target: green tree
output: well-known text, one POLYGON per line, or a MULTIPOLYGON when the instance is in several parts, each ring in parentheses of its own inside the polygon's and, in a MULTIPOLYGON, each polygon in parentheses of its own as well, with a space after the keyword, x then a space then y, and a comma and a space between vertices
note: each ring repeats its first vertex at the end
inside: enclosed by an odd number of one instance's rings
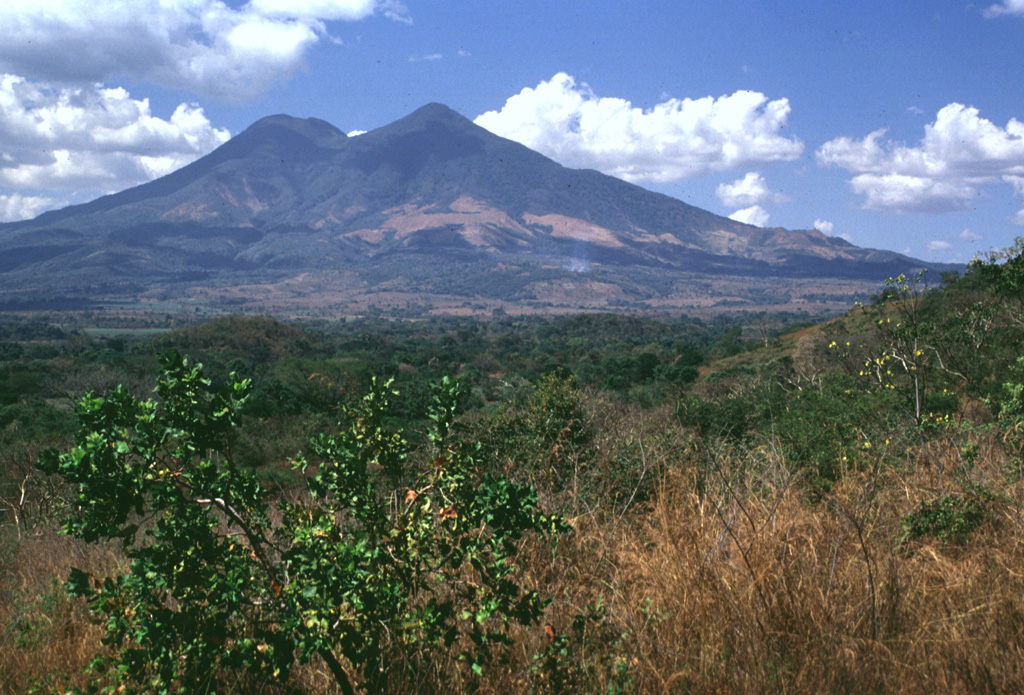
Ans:
POLYGON ((1000 251, 993 251, 983 258, 977 258, 969 264, 970 275, 979 281, 989 292, 1006 303, 1010 319, 1019 327, 1024 327, 1024 238, 1018 236, 1012 246, 1000 251))
POLYGON ((93 661, 94 688, 113 682, 122 693, 222 693, 244 672, 283 683, 294 666, 318 656, 329 667, 342 691, 383 692, 401 669, 432 650, 459 651, 470 678, 479 673, 513 626, 533 624, 540 618, 546 602, 520 584, 515 563, 519 539, 527 532, 552 533, 565 528, 560 521, 539 513, 534 489, 480 473, 479 446, 452 434, 461 387, 449 378, 437 385, 430 409, 429 452, 411 452, 402 433, 388 428, 391 385, 374 382, 364 395, 348 404, 337 432, 321 434, 296 464, 308 481, 308 495, 295 502, 274 501, 233 458, 240 406, 252 388, 233 375, 226 387, 216 388, 197 366, 171 351, 164 355, 156 399, 138 401, 121 389, 83 397, 77 409, 82 425, 70 453, 49 452, 39 464, 44 471, 61 475, 77 494, 65 531, 89 542, 121 539, 131 568, 115 576, 95 577, 74 569, 66 583, 71 594, 87 597, 92 613, 105 624, 108 649, 93 661))

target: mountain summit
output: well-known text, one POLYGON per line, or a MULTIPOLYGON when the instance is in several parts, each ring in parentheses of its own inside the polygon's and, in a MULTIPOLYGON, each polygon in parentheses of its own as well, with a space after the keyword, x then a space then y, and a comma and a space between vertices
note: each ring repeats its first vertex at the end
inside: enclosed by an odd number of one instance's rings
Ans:
POLYGON ((860 248, 813 230, 766 229, 740 223, 591 170, 571 170, 519 144, 494 135, 442 104, 428 104, 394 123, 352 138, 323 120, 276 115, 263 118, 208 155, 163 178, 92 202, 46 213, 33 220, 1 225, 0 298, 8 307, 31 305, 33 301, 209 297, 212 302, 273 294, 283 306, 300 297, 307 304, 334 302, 340 308, 352 293, 487 299, 505 305, 554 301, 553 287, 564 286, 560 301, 571 309, 573 291, 585 300, 580 306, 688 304, 670 297, 700 298, 696 285, 707 286, 704 299, 689 304, 706 306, 708 297, 758 304, 740 289, 768 283, 784 294, 814 279, 876 284, 886 277, 922 267, 922 263, 892 252, 860 248), (733 290, 721 292, 724 280, 733 290))

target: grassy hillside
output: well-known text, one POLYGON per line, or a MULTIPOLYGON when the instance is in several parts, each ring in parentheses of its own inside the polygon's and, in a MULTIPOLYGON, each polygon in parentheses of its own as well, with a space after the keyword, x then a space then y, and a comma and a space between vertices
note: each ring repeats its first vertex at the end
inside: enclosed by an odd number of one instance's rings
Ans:
MULTIPOLYGON (((93 336, 44 326, 8 325, 0 350, 0 565, 0 693, 48 692, 86 683, 81 669, 99 651, 105 629, 63 584, 73 566, 99 578, 125 572, 127 559, 119 541, 87 544, 59 533, 59 524, 79 507, 75 486, 34 470, 40 450, 66 450, 76 429, 71 396, 119 383, 138 398, 149 395, 158 376, 157 353, 172 346, 201 360, 214 384, 234 373, 252 378, 252 395, 240 406, 234 458, 259 481, 259 496, 272 507, 308 494, 287 461, 299 454, 321 464, 310 436, 344 430, 374 375, 394 378, 399 395, 383 427, 404 430, 411 465, 433 462, 430 383, 457 374, 466 388, 454 430, 462 441, 480 443, 473 474, 536 488, 541 509, 566 521, 560 534, 525 534, 516 542, 509 577, 546 602, 539 619, 498 625, 500 612, 481 616, 478 623, 507 637, 479 670, 458 656, 471 646, 466 635, 447 645, 386 639, 371 676, 350 667, 353 682, 397 692, 764 693, 1014 693, 1024 691, 1024 524, 1024 364, 1017 362, 1024 339, 1024 248, 1017 246, 932 289, 916 278, 896 278, 872 303, 826 323, 807 325, 759 314, 730 324, 685 320, 669 323, 601 315, 557 319, 293 325, 266 318, 229 318, 153 336, 93 336)), ((267 674, 230 676, 223 692, 333 693, 331 665, 315 657, 280 684, 267 674)), ((477 577, 470 568, 436 598, 477 577)), ((436 524, 451 523, 452 507, 437 512, 436 524)), ((226 635, 226 650, 245 635, 226 635)))

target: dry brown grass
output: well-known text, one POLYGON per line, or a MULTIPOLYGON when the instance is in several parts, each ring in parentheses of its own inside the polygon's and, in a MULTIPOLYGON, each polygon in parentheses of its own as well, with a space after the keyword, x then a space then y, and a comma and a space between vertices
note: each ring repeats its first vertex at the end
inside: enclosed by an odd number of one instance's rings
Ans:
MULTIPOLYGON (((667 468, 650 509, 620 525, 577 523, 575 568, 559 570, 575 593, 604 592, 611 622, 627 636, 620 648, 631 669, 626 682, 638 692, 842 693, 1024 693, 1024 548, 1021 543, 1021 488, 1003 478, 995 455, 969 473, 970 479, 1003 492, 988 503, 989 522, 962 547, 927 539, 901 544, 900 520, 922 501, 963 489, 965 474, 952 452, 935 445, 916 455, 907 473, 851 474, 824 498, 814 500, 768 446, 754 451, 715 452, 718 466, 704 494, 698 493, 697 477, 709 454, 695 449, 691 458, 667 468)), ((607 687, 607 682, 592 682, 582 691, 591 692, 607 687)))
POLYGON ((68 598, 61 584, 72 566, 99 572, 110 571, 122 562, 120 554, 113 550, 98 546, 90 546, 62 535, 53 526, 39 526, 27 532, 18 542, 11 526, 0 531, 0 597, 0 695, 23 695, 37 690, 43 692, 80 683, 82 670, 96 654, 102 631, 90 622, 85 606, 68 598))

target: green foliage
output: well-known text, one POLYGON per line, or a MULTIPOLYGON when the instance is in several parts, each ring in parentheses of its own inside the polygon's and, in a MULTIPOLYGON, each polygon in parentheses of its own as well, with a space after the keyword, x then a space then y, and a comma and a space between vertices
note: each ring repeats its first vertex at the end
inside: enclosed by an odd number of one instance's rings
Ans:
POLYGON ((132 566, 125 574, 97 578, 73 569, 66 585, 70 594, 87 597, 92 613, 105 624, 109 651, 93 660, 94 689, 107 682, 123 693, 225 693, 241 672, 265 680, 285 681, 294 665, 318 656, 327 664, 343 692, 383 692, 403 668, 414 668, 416 659, 457 649, 470 677, 481 672, 514 626, 537 623, 546 603, 519 583, 515 562, 519 541, 526 533, 557 533, 565 528, 559 520, 539 513, 534 489, 481 473, 480 446, 453 434, 461 387, 447 378, 436 387, 430 411, 429 451, 416 456, 400 431, 389 430, 387 416, 394 393, 389 383, 373 382, 364 395, 347 404, 337 431, 321 433, 295 465, 305 474, 309 494, 295 501, 275 501, 233 457, 240 407, 252 389, 248 381, 233 377, 225 387, 215 387, 202 371, 172 350, 164 355, 156 400, 138 401, 121 389, 82 398, 78 411, 82 426, 69 454, 48 453, 39 464, 45 472, 60 474, 76 492, 76 504, 65 524, 67 532, 91 542, 120 538, 132 566))
POLYGON ((1004 443, 1012 465, 1019 474, 1024 471, 1024 357, 1020 357, 1011 371, 1011 379, 1002 385, 1002 391, 997 398, 992 398, 989 402, 993 407, 997 414, 998 423, 1004 434, 1004 443))
POLYGON ((615 632, 607 619, 607 609, 601 595, 595 605, 588 604, 574 616, 567 632, 558 634, 551 625, 546 626, 548 642, 543 651, 534 657, 533 673, 537 686, 536 692, 557 695, 580 692, 585 684, 600 684, 604 686, 600 692, 606 695, 618 695, 634 691, 628 661, 622 654, 628 642, 629 632, 615 632))
POLYGON ((704 437, 712 439, 721 438, 738 443, 771 443, 778 448, 790 469, 804 471, 816 486, 827 489, 840 479, 843 470, 861 468, 861 457, 870 451, 874 461, 879 454, 871 449, 887 449, 901 429, 894 420, 897 410, 894 397, 890 392, 867 389, 853 377, 837 371, 823 375, 816 382, 795 384, 788 380, 786 372, 763 374, 757 388, 714 399, 691 398, 678 406, 676 412, 680 424, 694 428, 704 437))
POLYGON ((702 435, 715 438, 721 437, 733 439, 743 439, 752 425, 752 416, 749 399, 739 396, 734 396, 715 399, 694 396, 680 403, 676 409, 676 415, 682 425, 696 428, 702 435))
POLYGON ((1002 397, 998 400, 997 411, 999 419, 1005 430, 1018 430, 1024 426, 1024 357, 1019 357, 1014 367, 1011 371, 1012 380, 1004 383, 1002 397))
MULTIPOLYGON (((861 457, 873 447, 884 448, 900 429, 897 423, 889 421, 893 417, 894 405, 890 395, 859 388, 855 381, 843 374, 832 374, 822 379, 818 388, 807 388, 782 396, 772 410, 773 421, 772 430, 781 444, 787 463, 791 468, 807 470, 815 484, 826 489, 839 480, 844 469, 861 468, 861 457)), ((873 453, 873 461, 879 454, 873 453)))
POLYGON ((990 253, 987 257, 975 259, 970 265, 970 273, 993 295, 1014 302, 1017 310, 1015 318, 1024 320, 1024 313, 1019 312, 1024 306, 1024 238, 1017 238, 1012 246, 1006 249, 990 253))
POLYGON ((904 516, 901 522, 903 534, 902 543, 927 537, 935 538, 945 542, 961 544, 983 523, 986 517, 985 506, 976 495, 948 494, 935 500, 923 503, 914 511, 904 516))
POLYGON ((1015 364, 1024 335, 1024 239, 1017 239, 1012 247, 1001 251, 994 251, 971 262, 966 274, 943 288, 941 302, 935 302, 938 350, 936 354, 943 370, 961 382, 965 391, 975 397, 998 399, 1009 368, 1015 364))
POLYGON ((537 383, 499 412, 486 433, 491 454, 499 460, 499 465, 517 471, 548 490, 558 491, 568 487, 590 456, 588 447, 594 435, 574 375, 554 372, 539 379, 537 383))

